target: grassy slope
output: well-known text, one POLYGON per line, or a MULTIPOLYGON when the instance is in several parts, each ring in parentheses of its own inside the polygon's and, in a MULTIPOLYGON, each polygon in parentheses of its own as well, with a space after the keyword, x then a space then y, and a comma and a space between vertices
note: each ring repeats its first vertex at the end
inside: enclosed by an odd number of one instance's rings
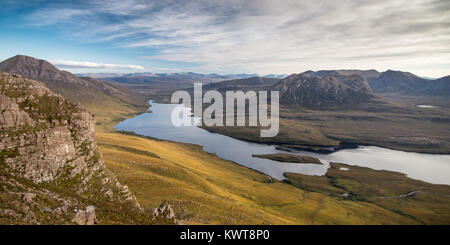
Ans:
POLYGON ((415 220, 423 224, 448 224, 450 221, 450 187, 447 185, 436 185, 408 178, 403 174, 396 172, 381 170, 375 170, 368 168, 349 165, 338 163, 331 163, 331 167, 325 176, 310 176, 292 173, 285 173, 285 175, 293 185, 302 189, 337 196, 347 193, 349 199, 362 201, 375 204, 379 206, 415 220), (346 168, 346 171, 339 168, 346 168))
MULTIPOLYGON (((145 97, 139 94, 127 91, 123 91, 123 94, 109 95, 108 93, 98 89, 98 87, 94 88, 89 88, 82 85, 72 84, 69 87, 64 83, 53 81, 47 81, 47 86, 54 92, 62 95, 75 103, 79 103, 95 115, 96 124, 97 126, 96 130, 113 130, 113 126, 124 119, 129 118, 146 111, 149 106, 145 97)), ((101 84, 101 82, 96 82, 95 84, 101 84)))
POLYGON ((267 176, 219 158, 214 155, 206 153, 198 146, 150 139, 141 137, 110 132, 97 132, 97 139, 107 167, 115 173, 121 183, 128 185, 143 207, 152 208, 164 201, 168 201, 174 206, 177 216, 182 223, 191 224, 392 224, 415 223, 415 221, 369 203, 348 201, 313 192, 304 191, 282 182, 270 183, 267 176))
MULTIPOLYGON (((96 137, 107 167, 115 173, 121 183, 128 185, 144 208, 154 208, 166 201, 172 204, 181 223, 192 224, 416 224, 420 221, 390 208, 383 208, 371 203, 332 197, 315 189, 303 190, 282 182, 272 182, 267 176, 204 152, 200 146, 164 141, 114 132, 113 125, 128 115, 139 114, 143 108, 128 105, 129 111, 125 112, 115 109, 102 114, 103 122, 97 125, 96 137)), ((100 106, 91 111, 101 111, 100 106)))

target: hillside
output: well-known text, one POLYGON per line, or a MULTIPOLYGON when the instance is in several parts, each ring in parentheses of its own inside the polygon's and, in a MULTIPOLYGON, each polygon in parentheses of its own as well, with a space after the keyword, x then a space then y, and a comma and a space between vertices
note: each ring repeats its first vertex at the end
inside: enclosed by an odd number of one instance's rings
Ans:
POLYGON ((381 73, 375 70, 321 70, 317 71, 307 71, 300 74, 311 76, 322 77, 333 75, 344 75, 342 76, 357 75, 366 79, 373 92, 379 94, 392 94, 403 95, 426 96, 450 96, 449 81, 449 76, 443 77, 435 80, 425 79, 408 72, 388 70, 381 73))
POLYGON ((429 81, 425 79, 419 77, 411 73, 405 72, 388 70, 388 71, 381 73, 380 77, 368 79, 368 81, 373 90, 378 93, 392 93, 409 94, 413 93, 417 94, 420 93, 424 93, 424 88, 428 85, 429 81))
POLYGON ((95 139, 94 116, 84 108, 50 91, 43 83, 6 73, 0 73, 0 152, 0 180, 2 188, 0 198, 0 224, 76 224, 141 223, 151 223, 151 213, 143 211, 127 187, 120 184, 115 177, 104 165, 103 158, 96 145, 95 139))
POLYGON ((450 76, 446 76, 439 79, 431 81, 429 86, 426 89, 426 94, 432 95, 435 96, 450 96, 450 76))
POLYGON ((100 81, 86 77, 77 77, 69 72, 59 70, 47 61, 21 55, 17 55, 0 63, 0 72, 4 72, 21 75, 26 78, 37 80, 42 82, 53 92, 61 95, 76 103, 80 103, 97 116, 96 121, 100 124, 105 123, 105 119, 109 114, 113 113, 117 115, 118 119, 126 117, 146 110, 148 106, 146 98, 140 94, 132 92, 120 84, 100 81))
POLYGON ((323 76, 323 77, 298 74, 293 74, 270 87, 270 90, 276 90, 280 91, 280 103, 289 106, 299 106, 309 108, 321 109, 326 108, 346 107, 360 104, 365 102, 374 97, 368 84, 362 77, 355 75, 350 76, 334 75, 323 76))
POLYGON ((326 193, 331 196, 341 197, 345 197, 351 200, 369 202, 402 215, 409 217, 422 224, 447 224, 450 220, 450 186, 432 184, 409 178, 404 174, 396 172, 383 170, 378 170, 340 163, 331 163, 329 168, 325 176, 311 176, 294 173, 287 173, 283 174, 288 178, 287 182, 291 183, 299 188, 320 193, 326 193))
POLYGON ((271 86, 281 80, 276 78, 256 77, 252 77, 250 78, 236 79, 223 81, 209 84, 203 86, 204 91, 205 90, 219 90, 217 91, 233 90, 231 91, 237 90, 256 89, 268 86, 271 86))
POLYGON ((301 73, 301 74, 305 75, 314 76, 318 76, 339 75, 348 76, 353 75, 357 75, 362 77, 366 79, 379 77, 380 73, 378 71, 371 69, 373 70, 359 70, 353 69, 351 70, 327 70, 311 71, 311 70, 301 73))
POLYGON ((107 167, 113 171, 122 183, 126 183, 135 194, 142 207, 153 207, 164 200, 174 208, 177 219, 182 224, 418 224, 414 220, 369 203, 364 203, 346 200, 322 194, 302 190, 285 183, 273 180, 267 176, 252 170, 220 158, 215 155, 204 152, 200 146, 159 140, 129 134, 109 133, 102 132, 97 134, 97 140, 100 148, 104 155, 107 167))

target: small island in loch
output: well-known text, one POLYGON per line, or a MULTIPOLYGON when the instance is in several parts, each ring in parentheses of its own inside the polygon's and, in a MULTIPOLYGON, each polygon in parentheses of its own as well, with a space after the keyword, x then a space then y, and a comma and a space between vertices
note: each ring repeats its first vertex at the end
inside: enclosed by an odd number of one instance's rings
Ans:
POLYGON ((302 156, 290 154, 282 153, 275 153, 273 154, 253 154, 252 156, 254 157, 272 160, 282 162, 298 163, 315 164, 322 164, 322 162, 317 158, 309 156, 302 156))

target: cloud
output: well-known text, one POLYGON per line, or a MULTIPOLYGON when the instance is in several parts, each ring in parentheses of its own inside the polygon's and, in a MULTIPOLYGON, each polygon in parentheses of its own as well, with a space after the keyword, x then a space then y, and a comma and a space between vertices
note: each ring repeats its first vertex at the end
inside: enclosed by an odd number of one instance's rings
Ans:
POLYGON ((100 68, 121 69, 141 70, 145 70, 142 66, 136 65, 130 65, 112 64, 108 64, 89 62, 71 61, 67 61, 55 60, 54 61, 50 61, 52 64, 58 67, 65 68, 100 68))
POLYGON ((59 26, 75 39, 97 42, 109 42, 116 46, 139 51, 139 56, 144 56, 148 59, 171 62, 197 63, 202 72, 222 72, 290 73, 310 69, 362 68, 390 69, 407 69, 409 64, 447 64, 450 59, 450 4, 444 0, 350 0, 282 1, 259 0, 251 1, 225 0, 221 1, 201 0, 197 1, 101 0, 92 3, 87 1, 80 4, 49 5, 33 12, 28 18, 34 25, 51 26, 59 26))

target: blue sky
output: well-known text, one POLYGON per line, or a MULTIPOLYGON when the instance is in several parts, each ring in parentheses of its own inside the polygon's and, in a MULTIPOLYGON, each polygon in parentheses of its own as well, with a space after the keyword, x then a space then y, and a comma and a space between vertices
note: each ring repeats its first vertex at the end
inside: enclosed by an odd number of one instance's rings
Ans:
POLYGON ((23 1, 0 0, 2 4, 0 15, 0 61, 19 54, 45 59, 66 70, 73 72, 188 72, 229 74, 233 73, 288 74, 321 69, 376 69, 382 71, 389 69, 409 71, 422 76, 435 77, 450 75, 450 0, 385 0, 373 1, 365 0, 263 1, 211 0, 193 1, 108 0, 90 1, 43 1, 39 0, 23 1))

